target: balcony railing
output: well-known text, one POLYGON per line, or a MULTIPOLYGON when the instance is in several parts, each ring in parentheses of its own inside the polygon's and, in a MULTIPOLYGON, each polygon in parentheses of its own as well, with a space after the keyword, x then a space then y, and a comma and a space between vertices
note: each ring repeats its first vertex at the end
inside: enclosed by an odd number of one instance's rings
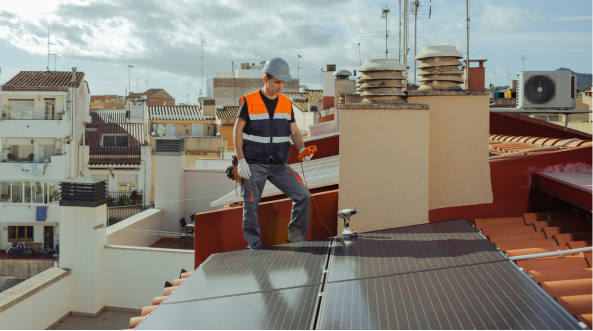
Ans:
POLYGON ((91 164, 104 163, 119 163, 140 162, 141 158, 141 148, 110 147, 96 147, 94 148, 90 148, 89 155, 89 161, 91 164))
POLYGON ((137 214, 148 209, 154 208, 154 205, 141 205, 143 206, 119 207, 114 207, 108 208, 108 214, 107 227, 118 223, 119 222, 137 214))
POLYGON ((142 189, 137 191, 114 191, 108 192, 107 197, 107 206, 109 207, 124 206, 128 206, 139 205, 143 204, 143 193, 142 189))

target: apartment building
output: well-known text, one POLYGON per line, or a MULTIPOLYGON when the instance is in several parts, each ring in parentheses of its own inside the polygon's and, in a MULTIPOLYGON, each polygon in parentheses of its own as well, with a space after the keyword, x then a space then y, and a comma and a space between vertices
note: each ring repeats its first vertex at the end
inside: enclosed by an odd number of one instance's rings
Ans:
POLYGON ((87 120, 89 112, 89 88, 82 72, 77 72, 75 67, 71 72, 47 71, 22 71, 3 85, 0 94, 0 249, 5 249, 14 241, 32 243, 52 252, 59 243, 59 182, 79 175, 82 169, 78 146, 84 131, 83 123, 87 120))

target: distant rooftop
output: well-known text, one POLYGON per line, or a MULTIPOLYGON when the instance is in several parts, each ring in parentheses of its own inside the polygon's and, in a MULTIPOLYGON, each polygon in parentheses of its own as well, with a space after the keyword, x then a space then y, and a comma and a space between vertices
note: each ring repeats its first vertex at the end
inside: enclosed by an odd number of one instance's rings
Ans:
POLYGON ((84 77, 84 72, 75 72, 76 78, 74 82, 71 82, 73 75, 73 71, 21 71, 2 86, 2 90, 33 89, 38 89, 65 90, 69 87, 79 87, 84 77))

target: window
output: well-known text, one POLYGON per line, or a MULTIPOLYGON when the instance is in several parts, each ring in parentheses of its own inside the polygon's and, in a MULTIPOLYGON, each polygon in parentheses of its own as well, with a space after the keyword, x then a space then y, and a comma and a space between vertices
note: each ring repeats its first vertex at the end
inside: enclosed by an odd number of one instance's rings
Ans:
POLYGON ((10 110, 10 119, 34 119, 34 100, 32 99, 30 100, 9 100, 10 106, 9 104, 10 110))
POLYGON ((103 147, 128 147, 128 135, 104 135, 103 138, 103 147))
POLYGON ((48 184, 47 185, 47 190, 49 199, 49 203, 52 204, 59 203, 59 184, 55 183, 50 183, 48 184))
POLYGON ((45 118, 46 120, 50 120, 54 119, 55 115, 55 100, 53 99, 45 99, 45 118))
POLYGON ((32 203, 32 197, 31 190, 32 186, 30 182, 24 182, 24 195, 23 193, 25 203, 32 203))
POLYGON ((0 182, 0 203, 10 203, 11 201, 11 187, 10 182, 0 182))
POLYGON ((8 240, 11 241, 31 241, 32 243, 34 236, 34 227, 32 226, 8 226, 8 240))
POLYGON ((33 183, 32 184, 32 202, 34 203, 43 204, 44 202, 44 183, 35 182, 33 183))
POLYGON ((22 203, 23 201, 22 182, 12 182, 12 202, 15 203, 22 203))

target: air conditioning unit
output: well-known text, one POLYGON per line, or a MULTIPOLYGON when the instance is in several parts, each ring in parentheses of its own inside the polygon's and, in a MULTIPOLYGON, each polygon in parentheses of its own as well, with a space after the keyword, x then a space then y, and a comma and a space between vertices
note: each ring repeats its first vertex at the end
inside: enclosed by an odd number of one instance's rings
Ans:
POLYGON ((322 105, 318 104, 308 104, 308 111, 311 112, 318 112, 322 110, 322 105))
POLYGON ((576 105, 576 76, 572 75, 570 71, 522 71, 517 74, 517 95, 516 102, 517 108, 528 109, 574 109, 576 105))

